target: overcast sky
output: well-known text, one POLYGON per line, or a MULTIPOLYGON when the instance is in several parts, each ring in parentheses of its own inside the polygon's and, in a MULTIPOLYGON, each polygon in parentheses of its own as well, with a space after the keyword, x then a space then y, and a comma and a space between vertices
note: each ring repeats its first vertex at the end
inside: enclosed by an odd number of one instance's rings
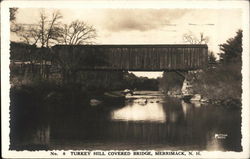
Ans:
MULTIPOLYGON (((242 28, 241 9, 90 9, 82 8, 84 9, 77 8, 79 9, 60 9, 60 11, 63 16, 62 23, 69 23, 74 20, 82 20, 93 26, 97 29, 98 38, 96 39, 97 44, 180 44, 184 43, 183 38, 183 34, 187 33, 191 33, 197 36, 202 32, 204 35, 209 37, 208 48, 213 52, 218 53, 219 49, 218 45, 224 43, 229 38, 234 37, 237 30, 242 28)), ((20 8, 17 14, 17 23, 23 23, 28 24, 37 23, 40 9, 20 8)), ((149 77, 155 77, 159 75, 159 73, 151 74, 150 72, 149 77)), ((46 9, 45 11, 49 14, 54 10, 52 9, 46 9)), ((146 73, 137 73, 137 75, 143 75, 146 73)))

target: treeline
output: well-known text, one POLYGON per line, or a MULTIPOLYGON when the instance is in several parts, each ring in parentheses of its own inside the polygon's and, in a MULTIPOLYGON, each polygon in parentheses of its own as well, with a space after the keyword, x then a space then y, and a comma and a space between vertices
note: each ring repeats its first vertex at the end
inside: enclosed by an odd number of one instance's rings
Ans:
POLYGON ((235 37, 229 39, 224 43, 220 45, 220 50, 219 59, 213 67, 209 67, 205 70, 197 75, 197 79, 193 82, 195 91, 210 99, 226 101, 226 100, 230 101, 230 99, 240 102, 241 101, 242 87, 242 76, 241 72, 242 64, 242 30, 238 30, 235 37))
MULTIPOLYGON (((11 43, 11 55, 10 59, 15 62, 25 62, 26 64, 30 64, 29 71, 27 68, 26 71, 35 72, 40 72, 41 78, 49 78, 50 73, 48 71, 48 67, 57 65, 60 70, 60 74, 64 82, 67 83, 71 82, 72 79, 74 80, 76 72, 73 67, 75 62, 70 58, 74 57, 79 60, 79 57, 75 57, 72 52, 71 57, 62 56, 58 56, 50 48, 58 44, 69 45, 85 45, 94 43, 95 38, 97 37, 96 30, 93 26, 83 21, 75 20, 68 24, 62 22, 63 17, 59 10, 50 11, 48 10, 40 9, 40 13, 36 23, 30 24, 22 24, 17 22, 16 17, 18 13, 18 8, 10 8, 10 27, 11 33, 19 38, 19 43, 11 43), (64 60, 67 63, 63 63, 64 60), (68 78, 71 76, 72 78, 68 78)), ((14 65, 12 65, 14 70, 14 65)))
POLYGON ((133 74, 134 73, 129 73, 127 71, 124 75, 124 77, 126 88, 139 90, 153 90, 155 91, 159 89, 159 79, 161 78, 154 79, 150 79, 146 77, 138 77, 133 74))
POLYGON ((77 68, 84 66, 97 66, 101 65, 105 63, 105 57, 102 57, 102 54, 79 53, 74 47, 67 47, 68 51, 64 54, 60 53, 51 52, 51 49, 42 48, 38 48, 33 45, 12 42, 10 46, 10 57, 11 63, 10 67, 11 81, 13 85, 18 85, 17 81, 30 81, 30 83, 42 81, 52 82, 63 85, 78 85, 84 90, 92 90, 96 89, 103 90, 120 90, 125 89, 150 90, 158 90, 158 79, 149 79, 145 77, 138 77, 133 74, 126 71, 92 71, 80 70, 77 68))
POLYGON ((98 71, 100 72, 82 71, 78 70, 79 66, 98 66, 105 63, 105 58, 102 54, 94 53, 89 53, 85 54, 80 52, 75 46, 80 45, 88 45, 94 43, 97 36, 96 29, 91 25, 83 21, 75 20, 68 24, 64 24, 62 20, 63 17, 59 10, 50 11, 41 9, 37 22, 30 24, 21 24, 17 22, 16 17, 18 13, 18 8, 10 8, 10 12, 11 34, 15 34, 20 40, 20 42, 11 42, 10 54, 11 66, 10 65, 11 73, 11 81, 13 85, 25 84, 35 82, 52 82, 63 85, 77 85, 84 90, 92 90, 97 88, 101 90, 113 90, 130 88, 131 89, 157 89, 157 80, 153 80, 145 78, 139 78, 125 72, 112 72, 98 71), (63 53, 56 52, 52 47, 59 44, 64 44, 66 47, 62 49, 68 49, 63 53))
POLYGON ((138 77, 133 74, 126 71, 120 72, 122 71, 89 71, 84 73, 80 76, 83 77, 78 81, 75 83, 81 83, 82 86, 90 90, 103 90, 107 91, 114 90, 121 90, 125 89, 138 90, 158 90, 158 79, 150 79, 146 77, 138 77))
MULTIPOLYGON (((218 60, 216 60, 215 56, 210 52, 208 59, 209 62, 208 67, 202 70, 195 71, 191 71, 187 74, 186 78, 192 84, 194 93, 200 94, 204 97, 209 99, 211 101, 215 101, 218 103, 222 103, 225 105, 230 105, 233 103, 239 106, 241 102, 242 86, 242 76, 241 72, 242 64, 242 30, 238 30, 235 37, 229 39, 224 43, 220 45, 220 51, 218 60)), ((160 83, 162 88, 166 91, 173 91, 178 94, 180 93, 184 78, 174 72, 170 73, 164 73, 163 78, 160 83)))

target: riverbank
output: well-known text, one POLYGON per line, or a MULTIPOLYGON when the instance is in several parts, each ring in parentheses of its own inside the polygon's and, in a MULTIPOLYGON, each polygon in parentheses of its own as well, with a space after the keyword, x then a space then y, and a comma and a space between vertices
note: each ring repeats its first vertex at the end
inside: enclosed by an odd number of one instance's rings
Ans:
POLYGON ((236 63, 221 64, 217 64, 215 67, 209 68, 196 74, 196 78, 192 83, 194 91, 195 92, 208 99, 210 103, 223 106, 225 107, 229 107, 241 109, 241 101, 242 87, 241 83, 242 83, 241 67, 241 63, 239 62, 234 62, 236 63))
POLYGON ((88 90, 81 85, 73 84, 67 84, 63 85, 57 84, 53 82, 41 81, 43 82, 34 82, 29 84, 14 86, 12 86, 10 90, 10 94, 11 108, 15 110, 21 108, 28 111, 38 110, 41 112, 45 111, 46 112, 58 112, 67 111, 85 108, 92 106, 90 102, 92 100, 100 101, 101 105, 104 103, 109 104, 113 106, 118 105, 122 105, 119 103, 124 103, 125 97, 124 95, 118 92, 110 91, 102 89, 94 90, 88 90))
MULTIPOLYGON (((209 51, 208 58, 208 63, 202 70, 198 70, 188 71, 188 73, 183 73, 183 77, 174 72, 171 73, 165 72, 161 81, 161 85, 162 89, 166 92, 170 91, 170 96, 176 96, 180 95, 181 89, 183 85, 183 81, 187 80, 191 84, 193 92, 187 94, 195 95, 196 94, 200 95, 203 99, 209 103, 214 104, 218 106, 229 107, 241 109, 242 103, 242 73, 241 75, 242 68, 242 30, 238 30, 235 37, 229 39, 224 43, 219 45, 220 47, 220 52, 214 53, 209 51), (217 53, 217 59, 215 56, 217 53)), ((181 94, 186 94, 185 92, 181 94)))
POLYGON ((216 98, 207 98, 206 96, 199 94, 193 94, 185 95, 178 93, 173 92, 169 92, 165 95, 171 98, 177 98, 181 100, 182 100, 187 103, 191 103, 197 105, 212 105, 218 107, 223 107, 227 109, 233 109, 231 110, 240 109, 242 104, 240 99, 232 98, 231 97, 225 98, 220 98, 222 99, 216 98))

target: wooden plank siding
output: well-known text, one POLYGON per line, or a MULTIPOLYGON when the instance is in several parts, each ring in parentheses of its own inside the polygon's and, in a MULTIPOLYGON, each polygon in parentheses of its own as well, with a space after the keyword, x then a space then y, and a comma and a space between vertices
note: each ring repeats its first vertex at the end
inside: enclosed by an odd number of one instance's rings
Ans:
POLYGON ((79 69, 107 70, 118 70, 141 71, 170 71, 177 70, 181 71, 201 69, 207 66, 208 59, 208 49, 207 45, 194 45, 188 44, 186 45, 74 45, 76 46, 58 45, 54 46, 52 49, 55 53, 59 54, 66 53, 71 54, 73 48, 74 52, 77 52, 77 54, 91 54, 95 56, 100 56, 106 63, 102 65, 92 66, 91 67, 84 65, 84 59, 81 66, 80 64, 79 69))

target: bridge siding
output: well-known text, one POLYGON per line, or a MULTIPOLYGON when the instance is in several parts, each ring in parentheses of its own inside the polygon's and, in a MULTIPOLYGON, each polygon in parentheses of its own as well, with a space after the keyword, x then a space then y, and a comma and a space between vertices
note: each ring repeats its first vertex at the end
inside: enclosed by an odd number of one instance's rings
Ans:
MULTIPOLYGON (((102 54, 107 58, 105 59, 109 65, 99 66, 92 69, 97 69, 126 70, 149 70, 189 70, 203 68, 207 63, 207 46, 205 45, 160 45, 142 46, 141 45, 129 46, 124 45, 118 46, 114 45, 104 46, 95 45, 93 46, 78 46, 74 47, 75 51, 79 53, 93 53, 97 52, 102 54)), ((60 46, 60 45, 53 48, 57 53, 65 52, 69 46, 60 46)), ((90 69, 89 67, 85 69, 90 69)))

